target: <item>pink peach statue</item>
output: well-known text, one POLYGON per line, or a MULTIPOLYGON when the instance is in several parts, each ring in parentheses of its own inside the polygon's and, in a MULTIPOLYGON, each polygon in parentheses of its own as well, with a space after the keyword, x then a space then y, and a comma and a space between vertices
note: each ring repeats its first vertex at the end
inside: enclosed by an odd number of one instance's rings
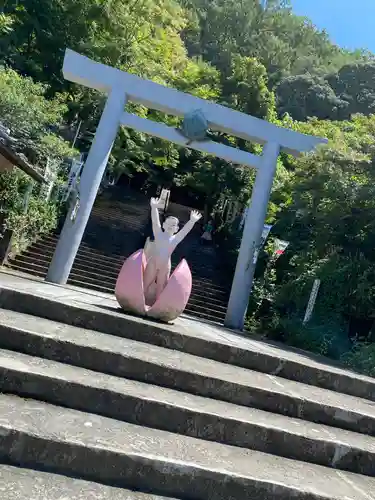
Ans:
POLYGON ((139 250, 130 256, 124 263, 117 280, 115 294, 117 301, 124 310, 168 322, 174 320, 183 312, 190 297, 192 282, 191 272, 185 258, 180 262, 171 276, 171 255, 177 246, 193 228, 195 223, 200 220, 201 214, 195 210, 191 212, 190 219, 179 232, 179 220, 175 217, 168 217, 161 228, 158 209, 160 200, 152 198, 150 202, 152 223, 154 238, 154 242, 147 242, 144 250, 139 250))

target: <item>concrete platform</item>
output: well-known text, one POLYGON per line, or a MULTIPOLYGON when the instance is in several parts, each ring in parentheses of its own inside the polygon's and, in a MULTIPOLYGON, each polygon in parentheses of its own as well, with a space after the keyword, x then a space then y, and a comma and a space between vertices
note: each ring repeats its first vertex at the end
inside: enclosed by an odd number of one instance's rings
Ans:
POLYGON ((0 438, 0 499, 23 500, 112 499, 156 500, 158 496, 197 500, 375 500, 375 423, 374 380, 333 365, 327 360, 244 336, 210 324, 182 318, 173 325, 164 325, 122 314, 111 296, 47 284, 0 273, 0 438))
POLYGON ((174 325, 163 325, 120 313, 114 298, 106 294, 92 292, 72 287, 64 287, 24 278, 4 271, 0 275, 0 307, 43 317, 63 323, 124 337, 184 352, 262 372, 311 385, 375 401, 375 380, 345 369, 324 358, 317 357, 307 352, 288 349, 284 346, 246 337, 212 324, 183 317, 176 321, 174 325))
POLYGON ((375 405, 370 401, 277 377, 173 350, 79 328, 7 310, 0 310, 0 348, 22 352, 28 354, 74 365, 105 373, 137 380, 187 392, 193 394, 268 411, 371 435, 375 435, 375 405))
POLYGON ((223 443, 362 474, 375 476, 375 438, 297 419, 219 401, 112 376, 14 352, 0 350, 0 392, 10 393, 112 418, 123 421, 211 441, 223 443))
POLYGON ((13 396, 0 395, 0 460, 26 467, 42 467, 52 472, 69 475, 75 474, 86 480, 99 480, 117 487, 147 489, 156 493, 194 500, 204 499, 227 500, 241 499, 246 500, 289 500, 293 499, 304 500, 374 500, 375 478, 344 472, 248 450, 218 444, 120 422, 95 415, 60 408, 32 400, 27 401, 13 396))
POLYGON ((26 469, 4 465, 0 465, 0 498, 3 500, 116 500, 174 500, 169 498, 133 492, 127 490, 109 487, 97 483, 89 482, 55 474, 26 469))

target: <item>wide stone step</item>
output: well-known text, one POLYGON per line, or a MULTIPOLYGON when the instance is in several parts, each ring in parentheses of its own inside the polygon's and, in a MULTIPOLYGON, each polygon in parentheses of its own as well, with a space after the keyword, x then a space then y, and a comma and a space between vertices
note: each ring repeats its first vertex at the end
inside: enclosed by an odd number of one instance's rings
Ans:
POLYGON ((96 221, 125 226, 130 225, 139 227, 143 224, 148 222, 149 216, 149 212, 144 210, 134 210, 133 212, 125 211, 124 208, 119 207, 117 211, 110 210, 104 207, 100 208, 93 209, 89 223, 96 221))
MULTIPOLYGON (((195 295, 195 291, 193 290, 189 301, 184 312, 184 314, 190 315, 218 323, 222 324, 225 318, 225 307, 217 308, 215 303, 211 305, 209 295, 204 302, 197 300, 193 302, 195 295)), ((80 288, 92 290, 100 293, 104 293, 113 295, 114 293, 116 280, 111 280, 107 278, 98 276, 97 278, 92 278, 81 271, 77 271, 73 268, 68 281, 69 284, 80 288)), ((46 272, 46 271, 33 274, 44 278, 46 272)), ((29 271, 24 267, 20 267, 19 271, 29 271)), ((202 297, 203 292, 201 291, 200 297, 202 297)))
POLYGON ((287 350, 286 346, 261 341, 235 334, 223 328, 198 323, 182 317, 172 325, 163 325, 150 321, 133 317, 120 312, 114 299, 108 295, 84 292, 82 290, 59 287, 45 283, 32 283, 14 276, 2 274, 1 279, 0 307, 79 327, 148 343, 238 366, 346 394, 375 401, 375 380, 345 369, 324 358, 315 356, 310 353, 291 349, 287 350))
MULTIPOLYGON (((108 254, 83 242, 80 247, 77 256, 81 258, 87 257, 88 260, 94 260, 101 262, 107 266, 111 266, 118 267, 122 265, 126 257, 124 254, 116 254, 114 253, 108 254)), ((56 242, 51 242, 45 239, 41 239, 36 242, 25 252, 21 255, 29 255, 31 252, 34 256, 41 255, 45 261, 50 261, 55 249, 56 242)), ((216 290, 228 293, 228 289, 220 285, 213 281, 212 277, 206 277, 201 275, 200 270, 200 265, 195 268, 194 264, 189 261, 192 271, 193 276, 202 284, 206 284, 216 290)), ((174 266, 181 260, 179 259, 172 259, 174 266)), ((129 250, 128 255, 133 251, 129 250)))
POLYGON ((224 295, 218 294, 203 288, 201 288, 198 286, 193 286, 192 294, 191 298, 200 302, 202 301, 206 303, 211 303, 209 304, 221 306, 227 308, 228 298, 224 295))
MULTIPOLYGON (((182 252, 175 251, 177 252, 172 257, 172 261, 175 266, 182 258, 187 258, 192 271, 201 281, 205 281, 209 283, 214 287, 223 288, 222 286, 218 285, 214 278, 219 272, 216 267, 206 262, 202 262, 202 259, 200 255, 186 255, 182 252)), ((118 253, 111 245, 111 251, 107 253, 104 252, 90 244, 84 239, 80 246, 79 252, 83 251, 89 254, 94 255, 104 256, 108 262, 121 265, 125 257, 135 250, 129 246, 129 251, 118 253)), ((33 244, 32 248, 36 248, 45 250, 52 255, 56 246, 58 237, 53 236, 44 237, 33 244)), ((128 238, 132 238, 133 235, 128 234, 128 238)), ((96 239, 97 235, 93 235, 93 238, 96 239)), ((121 237, 126 238, 127 234, 121 237)))
POLYGON ((226 312, 218 309, 207 307, 207 304, 203 304, 199 305, 190 301, 187 305, 184 314, 197 317, 197 318, 201 318, 218 324, 218 325, 222 325, 224 323, 226 312))
POLYGON ((22 262, 14 261, 8 265, 9 268, 17 272, 34 276, 41 278, 45 278, 46 273, 46 269, 42 266, 35 265, 29 265, 22 262))
POLYGON ((195 307, 203 312, 220 313, 225 315, 226 311, 226 303, 224 302, 211 303, 211 300, 207 297, 204 299, 202 295, 192 295, 189 301, 191 308, 195 307))
MULTIPOLYGON (((88 246, 88 245, 84 244, 84 245, 80 247, 79 252, 82 252, 82 255, 87 254, 93 257, 101 258, 105 259, 109 262, 116 264, 120 263, 123 257, 113 257, 113 254, 108 255, 102 251, 88 246)), ((34 252, 45 254, 52 257, 54 253, 55 249, 55 245, 52 245, 49 241, 40 240, 35 243, 32 246, 34 252)))
POLYGON ((10 263, 10 267, 14 267, 14 264, 25 268, 34 269, 38 271, 46 273, 48 269, 49 263, 45 261, 38 258, 26 256, 24 255, 19 255, 21 256, 17 256, 15 260, 10 263))
MULTIPOLYGON (((96 273, 102 273, 117 278, 119 270, 117 266, 116 267, 106 262, 105 257, 85 257, 80 249, 74 262, 73 268, 78 269, 86 270, 90 272, 96 271, 96 273)), ((35 251, 31 248, 26 252, 15 258, 16 262, 34 263, 39 265, 46 269, 50 264, 52 256, 39 253, 35 251)))
MULTIPOLYGON (((111 274, 96 272, 92 270, 92 272, 87 271, 86 269, 77 264, 73 268, 69 278, 69 282, 74 284, 83 283, 87 286, 93 286, 93 288, 103 292, 113 293, 115 289, 118 274, 120 270, 119 268, 116 273, 111 273, 111 274)), ((197 299, 195 300, 189 301, 189 310, 195 310, 206 315, 219 314, 221 318, 225 316, 226 308, 225 302, 221 307, 210 303, 210 297, 206 295, 206 299, 197 303, 197 299)), ((194 299, 196 289, 200 290, 200 298, 204 293, 204 288, 198 284, 196 284, 191 297, 194 299)))
POLYGON ((147 220, 150 216, 150 208, 142 206, 136 206, 134 205, 130 206, 123 204, 119 204, 115 206, 109 205, 99 205, 94 206, 91 215, 92 218, 95 218, 99 216, 107 217, 110 219, 118 220, 120 221, 124 219, 128 218, 132 220, 136 220, 140 217, 144 218, 147 220))
MULTIPOLYGON (((120 267, 127 256, 124 255, 118 256, 108 255, 95 248, 91 247, 84 243, 82 243, 79 249, 75 262, 79 261, 91 263, 94 263, 106 269, 111 269, 120 267)), ((46 262, 50 262, 54 251, 54 246, 42 240, 32 245, 27 251, 17 257, 33 257, 46 262), (42 252, 42 248, 47 250, 42 252)), ((200 274, 200 268, 192 265, 192 274, 198 278, 202 283, 206 283, 213 288, 223 289, 223 287, 212 282, 212 278, 206 278, 200 274)), ((173 263, 176 265, 179 261, 179 259, 173 259, 173 263)), ((127 253, 130 254, 131 250, 127 253)))
MULTIPOLYGON (((190 299, 183 314, 194 316, 206 320, 220 324, 224 323, 225 315, 225 307, 220 308, 216 308, 216 304, 214 304, 210 307, 209 297, 207 297, 205 302, 200 302, 201 305, 197 304, 197 301, 193 302, 195 292, 193 291, 190 299)), ((74 286, 95 291, 101 293, 112 294, 113 296, 116 280, 111 281, 108 279, 103 279, 100 277, 92 279, 82 272, 75 272, 73 268, 68 283, 74 286)), ((42 277, 46 275, 41 272, 36 275, 42 277)), ((27 269, 23 268, 24 272, 27 269)))
POLYGON ((281 416, 262 411, 213 400, 112 376, 14 352, 0 350, 0 391, 38 400, 123 421, 189 436, 264 452, 276 455, 371 476, 375 476, 375 438, 281 416))
MULTIPOLYGON (((369 435, 375 435, 375 405, 370 401, 280 378, 180 352, 136 341, 82 329, 10 311, 0 310, 0 347, 43 358, 66 363, 100 372, 128 378, 215 399, 340 428, 369 435)), ((123 331, 127 324, 123 321, 123 331)))
MULTIPOLYGON (((94 258, 90 257, 86 260, 84 253, 80 250, 73 266, 69 279, 69 283, 85 288, 90 285, 94 290, 106 293, 113 293, 118 275, 121 269, 121 264, 117 265, 106 264, 106 257, 94 258)), ((52 255, 48 256, 33 252, 15 257, 17 258, 8 263, 8 267, 42 277, 46 276, 48 268, 52 255)), ((192 296, 196 296, 197 300, 201 298, 215 310, 215 302, 226 308, 228 294, 224 291, 207 282, 196 279, 193 274, 193 283, 192 296), (213 301, 210 300, 213 296, 213 301)))
POLYGON ((194 500, 208 499, 217 500, 290 500, 294 498, 302 500, 341 500, 345 498, 356 500, 371 499, 370 493, 375 491, 375 479, 367 476, 345 472, 249 450, 201 440, 126 423, 100 416, 54 406, 46 403, 33 400, 25 400, 9 395, 0 395, 0 461, 24 467, 42 468, 50 472, 74 476, 90 481, 98 480, 111 486, 135 489, 194 500))
POLYGON ((153 495, 140 493, 118 488, 106 486, 98 483, 90 482, 65 476, 29 469, 0 464, 0 497, 4 500, 103 500, 168 500, 167 498, 153 495))
POLYGON ((117 278, 113 276, 108 276, 107 274, 91 273, 86 272, 83 268, 76 267, 72 269, 69 279, 71 281, 73 280, 80 281, 88 285, 94 285, 100 288, 102 287, 104 292, 105 289, 110 290, 114 292, 115 287, 117 278))
POLYGON ((46 255, 44 252, 43 254, 34 250, 35 249, 31 246, 29 249, 21 254, 17 255, 15 259, 11 261, 11 263, 15 261, 20 262, 33 263, 44 267, 49 265, 52 259, 52 255, 46 255))
POLYGON ((206 323, 215 325, 220 326, 224 323, 225 317, 225 316, 220 313, 216 313, 214 314, 197 311, 196 309, 192 308, 190 308, 189 304, 188 304, 184 312, 184 316, 188 318, 196 318, 196 319, 206 323))
MULTIPOLYGON (((116 249, 112 243, 108 241, 108 237, 105 237, 99 246, 94 238, 91 243, 86 240, 82 242, 79 248, 79 252, 95 257, 103 258, 114 264, 120 264, 124 259, 124 252, 131 252, 135 250, 129 245, 127 246, 121 245, 121 251, 116 252, 116 249), (102 246, 104 246, 110 249, 107 250, 102 246)), ((49 255, 53 255, 56 247, 56 242, 49 241, 45 239, 42 239, 33 244, 32 248, 40 252, 45 252, 49 255)), ((128 235, 124 235, 125 238, 132 238, 132 235, 126 234, 128 235)))

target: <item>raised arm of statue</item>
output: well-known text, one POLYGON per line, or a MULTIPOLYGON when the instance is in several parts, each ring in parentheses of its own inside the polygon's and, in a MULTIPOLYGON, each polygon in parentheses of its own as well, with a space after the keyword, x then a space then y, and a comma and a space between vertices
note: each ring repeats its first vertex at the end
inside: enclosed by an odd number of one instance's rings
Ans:
POLYGON ((150 202, 151 210, 152 227, 154 236, 154 238, 157 238, 158 234, 160 234, 161 230, 161 226, 160 221, 158 209, 159 201, 159 199, 155 198, 151 198, 150 202))
POLYGON ((177 246, 187 235, 193 228, 196 222, 197 222, 201 219, 202 215, 197 211, 193 210, 190 215, 190 219, 179 232, 175 235, 175 240, 177 246))

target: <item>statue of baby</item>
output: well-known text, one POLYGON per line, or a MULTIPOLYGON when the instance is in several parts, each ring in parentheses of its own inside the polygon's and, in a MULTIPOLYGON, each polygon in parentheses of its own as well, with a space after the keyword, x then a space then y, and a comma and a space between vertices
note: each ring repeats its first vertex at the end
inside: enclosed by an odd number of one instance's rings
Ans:
POLYGON ((158 209, 160 200, 152 197, 150 203, 151 209, 151 215, 154 240, 152 243, 148 243, 145 253, 147 262, 144 274, 144 292, 147 305, 152 305, 158 298, 165 287, 169 279, 171 270, 171 255, 177 246, 187 235, 193 228, 196 222, 200 220, 202 216, 200 213, 194 210, 191 212, 190 219, 179 232, 179 221, 176 217, 168 216, 161 227, 158 209))

